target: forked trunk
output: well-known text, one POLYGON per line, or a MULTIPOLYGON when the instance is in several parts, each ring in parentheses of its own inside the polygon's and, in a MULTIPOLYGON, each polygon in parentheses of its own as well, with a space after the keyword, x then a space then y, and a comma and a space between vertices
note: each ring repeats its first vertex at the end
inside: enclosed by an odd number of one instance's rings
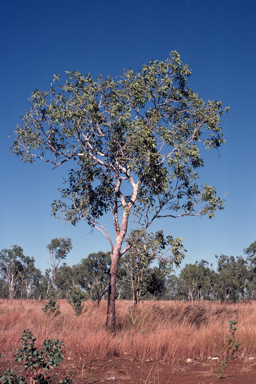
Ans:
POLYGON ((110 281, 109 279, 108 305, 106 327, 108 331, 113 332, 115 331, 115 303, 116 283, 118 267, 123 240, 126 234, 127 230, 128 218, 128 214, 125 212, 123 216, 122 223, 122 228, 120 232, 117 237, 116 242, 113 253, 111 256, 110 281))
MULTIPOLYGON (((139 184, 136 184, 136 187, 134 184, 134 190, 131 201, 127 206, 125 202, 123 197, 122 203, 125 209, 123 214, 121 226, 121 231, 118 223, 116 226, 116 234, 117 234, 115 246, 112 254, 111 255, 111 259, 110 278, 109 283, 108 302, 107 317, 106 326, 107 330, 113 333, 115 330, 115 303, 116 283, 118 267, 123 241, 125 237, 127 230, 128 221, 129 215, 130 210, 136 198, 139 184)), ((116 191, 117 196, 119 193, 119 189, 121 184, 120 180, 119 186, 116 191)))

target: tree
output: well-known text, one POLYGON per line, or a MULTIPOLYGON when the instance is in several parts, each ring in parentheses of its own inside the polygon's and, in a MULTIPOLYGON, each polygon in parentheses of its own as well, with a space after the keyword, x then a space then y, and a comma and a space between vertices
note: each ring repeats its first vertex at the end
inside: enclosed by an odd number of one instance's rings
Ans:
MULTIPOLYGON (((251 243, 250 246, 245 249, 244 248, 244 252, 247 256, 247 260, 246 261, 248 265, 248 270, 247 275, 248 281, 245 282, 249 284, 247 284, 249 289, 251 298, 253 299, 255 291, 256 279, 256 241, 255 241, 251 243)), ((246 286, 245 289, 246 291, 246 286)))
POLYGON ((30 265, 34 263, 34 258, 26 257, 23 253, 23 249, 19 246, 15 245, 10 249, 5 249, 1 250, 0 255, 0 269, 4 277, 8 282, 10 305, 12 302, 15 292, 16 285, 19 279, 21 280, 21 303, 22 301, 22 295, 23 285, 25 274, 28 269, 30 265))
POLYGON ((32 264, 31 268, 28 269, 26 276, 25 284, 27 296, 27 299, 29 299, 31 295, 32 293, 34 298, 37 292, 36 292, 40 283, 40 280, 42 280, 42 274, 40 270, 41 269, 35 268, 32 264))
POLYGON ((236 294, 238 294, 241 299, 242 290, 246 291, 245 289, 246 285, 247 273, 247 269, 245 264, 245 260, 240 256, 235 258, 234 256, 227 256, 222 254, 219 256, 214 256, 217 258, 218 266, 217 271, 218 269, 220 284, 220 288, 222 292, 222 299, 226 303, 228 297, 231 295, 233 296, 233 300, 236 301, 236 294))
POLYGON ((122 77, 116 81, 109 77, 104 81, 100 75, 95 81, 90 75, 83 76, 76 71, 67 72, 68 79, 64 85, 57 86, 61 76, 55 75, 49 92, 34 91, 30 99, 30 108, 23 117, 23 124, 17 127, 16 135, 11 152, 21 157, 24 162, 32 163, 38 159, 51 164, 56 168, 68 162, 75 162, 75 167, 70 170, 66 187, 60 190, 61 200, 53 202, 53 213, 57 218, 62 213, 66 220, 75 225, 79 220, 85 220, 89 225, 98 230, 109 240, 111 251, 111 263, 106 327, 110 330, 115 330, 115 305, 116 283, 119 260, 132 246, 124 242, 127 231, 129 219, 133 218, 137 225, 146 230, 156 219, 165 217, 174 218, 186 216, 200 216, 207 215, 211 218, 216 210, 223 208, 224 201, 217 197, 215 187, 197 184, 198 168, 205 166, 199 150, 206 148, 217 148, 224 142, 220 120, 228 108, 222 108, 222 103, 218 101, 205 102, 186 85, 191 73, 187 65, 183 65, 178 54, 175 50, 165 62, 152 60, 148 65, 143 64, 141 70, 136 74, 130 69, 124 72, 122 77), (101 217, 108 212, 112 213, 116 240, 112 240, 109 230, 100 221, 101 217))
POLYGON ((51 240, 50 244, 49 244, 45 247, 49 250, 50 256, 50 261, 52 273, 52 283, 55 288, 56 286, 56 271, 61 261, 65 259, 68 253, 72 250, 72 245, 70 237, 66 239, 62 238, 56 238, 51 240))
POLYGON ((17 261, 18 265, 17 266, 17 271, 19 276, 20 284, 20 300, 22 305, 23 295, 23 289, 25 283, 25 285, 27 294, 27 298, 29 297, 31 289, 31 286, 33 275, 37 270, 34 265, 35 259, 32 257, 21 255, 20 257, 20 261, 17 261))
POLYGON ((147 284, 146 288, 148 292, 152 294, 154 299, 157 293, 163 294, 165 292, 166 288, 166 276, 170 271, 167 269, 165 264, 160 261, 158 267, 154 267, 150 269, 147 280, 147 284))
POLYGON ((56 277, 56 285, 58 289, 61 293, 61 298, 67 298, 71 291, 73 286, 75 285, 74 268, 69 266, 65 263, 63 263, 63 265, 58 268, 56 272, 55 279, 56 277))
POLYGON ((106 292, 108 288, 109 277, 111 260, 110 256, 110 252, 107 253, 101 252, 89 254, 87 258, 82 259, 80 263, 74 267, 74 273, 76 281, 81 287, 83 289, 87 292, 88 298, 94 301, 99 305, 102 298, 106 292))
MULTIPOLYGON (((255 241, 251 243, 250 246, 245 249, 244 248, 245 255, 246 253, 248 257, 252 260, 256 255, 256 241, 255 241)), ((255 262, 256 264, 256 259, 255 262)))
POLYGON ((132 231, 127 241, 128 245, 132 245, 130 249, 123 257, 123 262, 126 267, 132 289, 134 305, 136 305, 142 296, 143 297, 148 291, 148 282, 150 279, 154 279, 152 273, 154 273, 155 279, 160 276, 158 270, 152 272, 150 265, 154 260, 156 260, 164 265, 171 267, 173 263, 179 264, 184 257, 184 251, 182 244, 181 239, 174 240, 171 236, 164 237, 163 231, 159 231, 155 234, 142 231, 137 230, 132 231))
POLYGON ((192 306, 193 304, 193 297, 194 293, 197 289, 198 283, 198 269, 196 265, 197 264, 186 264, 184 268, 181 270, 180 274, 180 278, 182 282, 183 287, 188 295, 188 300, 192 302, 192 306))
POLYGON ((38 274, 34 276, 34 283, 33 281, 34 287, 34 297, 35 297, 39 300, 46 299, 48 295, 49 290, 51 285, 51 269, 49 268, 45 270, 45 274, 42 274, 41 271, 37 271, 39 272, 38 274))

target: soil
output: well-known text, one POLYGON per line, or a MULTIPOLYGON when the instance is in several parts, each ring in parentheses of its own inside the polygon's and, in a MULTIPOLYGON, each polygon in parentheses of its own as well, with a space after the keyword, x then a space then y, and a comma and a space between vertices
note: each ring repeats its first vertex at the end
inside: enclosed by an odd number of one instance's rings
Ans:
MULTIPOLYGON (((68 358, 60 364, 60 367, 53 369, 50 375, 53 383, 57 383, 61 379, 68 378, 73 379, 75 384, 82 383, 86 384, 101 383, 108 383, 113 382, 117 384, 179 384, 212 384, 216 383, 233 384, 247 384, 256 383, 256 359, 251 358, 237 359, 229 362, 221 379, 217 378, 220 365, 220 360, 208 360, 204 362, 194 362, 189 360, 185 363, 176 363, 156 361, 143 361, 135 359, 112 358, 108 360, 90 360, 81 358, 77 359, 68 358)), ((0 358, 0 373, 8 368, 15 370, 22 376, 24 375, 23 364, 14 361, 14 353, 0 358)))

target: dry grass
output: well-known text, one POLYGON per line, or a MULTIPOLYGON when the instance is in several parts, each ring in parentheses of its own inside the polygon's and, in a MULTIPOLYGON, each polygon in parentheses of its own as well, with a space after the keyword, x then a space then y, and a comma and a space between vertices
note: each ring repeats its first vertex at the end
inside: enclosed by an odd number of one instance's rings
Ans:
POLYGON ((11 307, 6 301, 0 300, 0 354, 12 351, 13 347, 20 348, 23 329, 30 329, 36 337, 39 345, 46 338, 58 338, 66 344, 66 357, 70 356, 78 358, 82 356, 89 359, 110 357, 115 356, 148 359, 154 359, 178 361, 189 358, 202 360, 210 356, 218 356, 222 358, 226 353, 226 337, 229 327, 228 320, 235 320, 239 323, 236 338, 240 341, 239 354, 251 355, 256 353, 256 303, 243 304, 245 303, 223 305, 216 303, 204 302, 200 306, 196 303, 193 307, 188 303, 174 302, 145 302, 141 304, 134 310, 129 301, 116 301, 116 335, 112 336, 105 331, 106 310, 107 303, 103 301, 98 307, 92 303, 86 303, 87 311, 78 317, 74 316, 71 306, 64 300, 60 302, 60 315, 54 318, 47 318, 41 309, 46 302, 26 301, 21 305, 17 299, 11 307))

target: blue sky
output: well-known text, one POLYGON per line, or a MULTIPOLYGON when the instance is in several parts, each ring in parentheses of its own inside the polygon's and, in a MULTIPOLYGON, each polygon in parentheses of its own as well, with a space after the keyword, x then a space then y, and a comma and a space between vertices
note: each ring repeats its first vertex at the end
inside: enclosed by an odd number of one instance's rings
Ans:
MULTIPOLYGON (((49 256, 46 247, 54 237, 72 237, 73 249, 67 258, 68 265, 75 264, 92 252, 109 251, 109 243, 95 230, 92 234, 89 226, 84 221, 75 227, 51 217, 51 203, 59 197, 57 189, 62 186, 62 179, 66 176, 65 169, 52 170, 50 165, 39 162, 33 165, 23 164, 20 159, 9 152, 12 141, 8 138, 22 120, 18 119, 29 106, 28 99, 33 89, 48 90, 54 74, 58 73, 65 78, 65 71, 77 70, 83 74, 89 73, 94 77, 100 74, 115 77, 121 75, 124 68, 131 68, 135 71, 139 70, 142 62, 146 63, 151 60, 165 60, 172 50, 177 50, 183 62, 193 70, 188 85, 205 100, 221 100, 224 106, 230 106, 230 112, 221 119, 226 141, 219 154, 215 151, 204 152, 205 164, 200 181, 216 187, 220 197, 227 193, 225 211, 218 211, 214 219, 187 218, 162 220, 155 223, 151 231, 163 229, 166 233, 183 238, 184 245, 188 250, 185 262, 190 263, 203 259, 215 263, 215 254, 240 255, 247 246, 256 239, 256 201, 255 194, 256 180, 256 126, 255 122, 256 90, 256 2, 252 0, 157 0, 131 0, 127 1, 107 0, 90 1, 84 0, 9 0, 0 2, 0 48, 1 52, 0 97, 1 112, 0 121, 1 132, 0 151, 1 160, 0 197, 0 249, 9 248, 15 244, 22 246, 26 255, 35 257, 37 267, 44 271, 49 265, 49 256)), ((108 227, 112 224, 107 216, 103 221, 108 227)))

